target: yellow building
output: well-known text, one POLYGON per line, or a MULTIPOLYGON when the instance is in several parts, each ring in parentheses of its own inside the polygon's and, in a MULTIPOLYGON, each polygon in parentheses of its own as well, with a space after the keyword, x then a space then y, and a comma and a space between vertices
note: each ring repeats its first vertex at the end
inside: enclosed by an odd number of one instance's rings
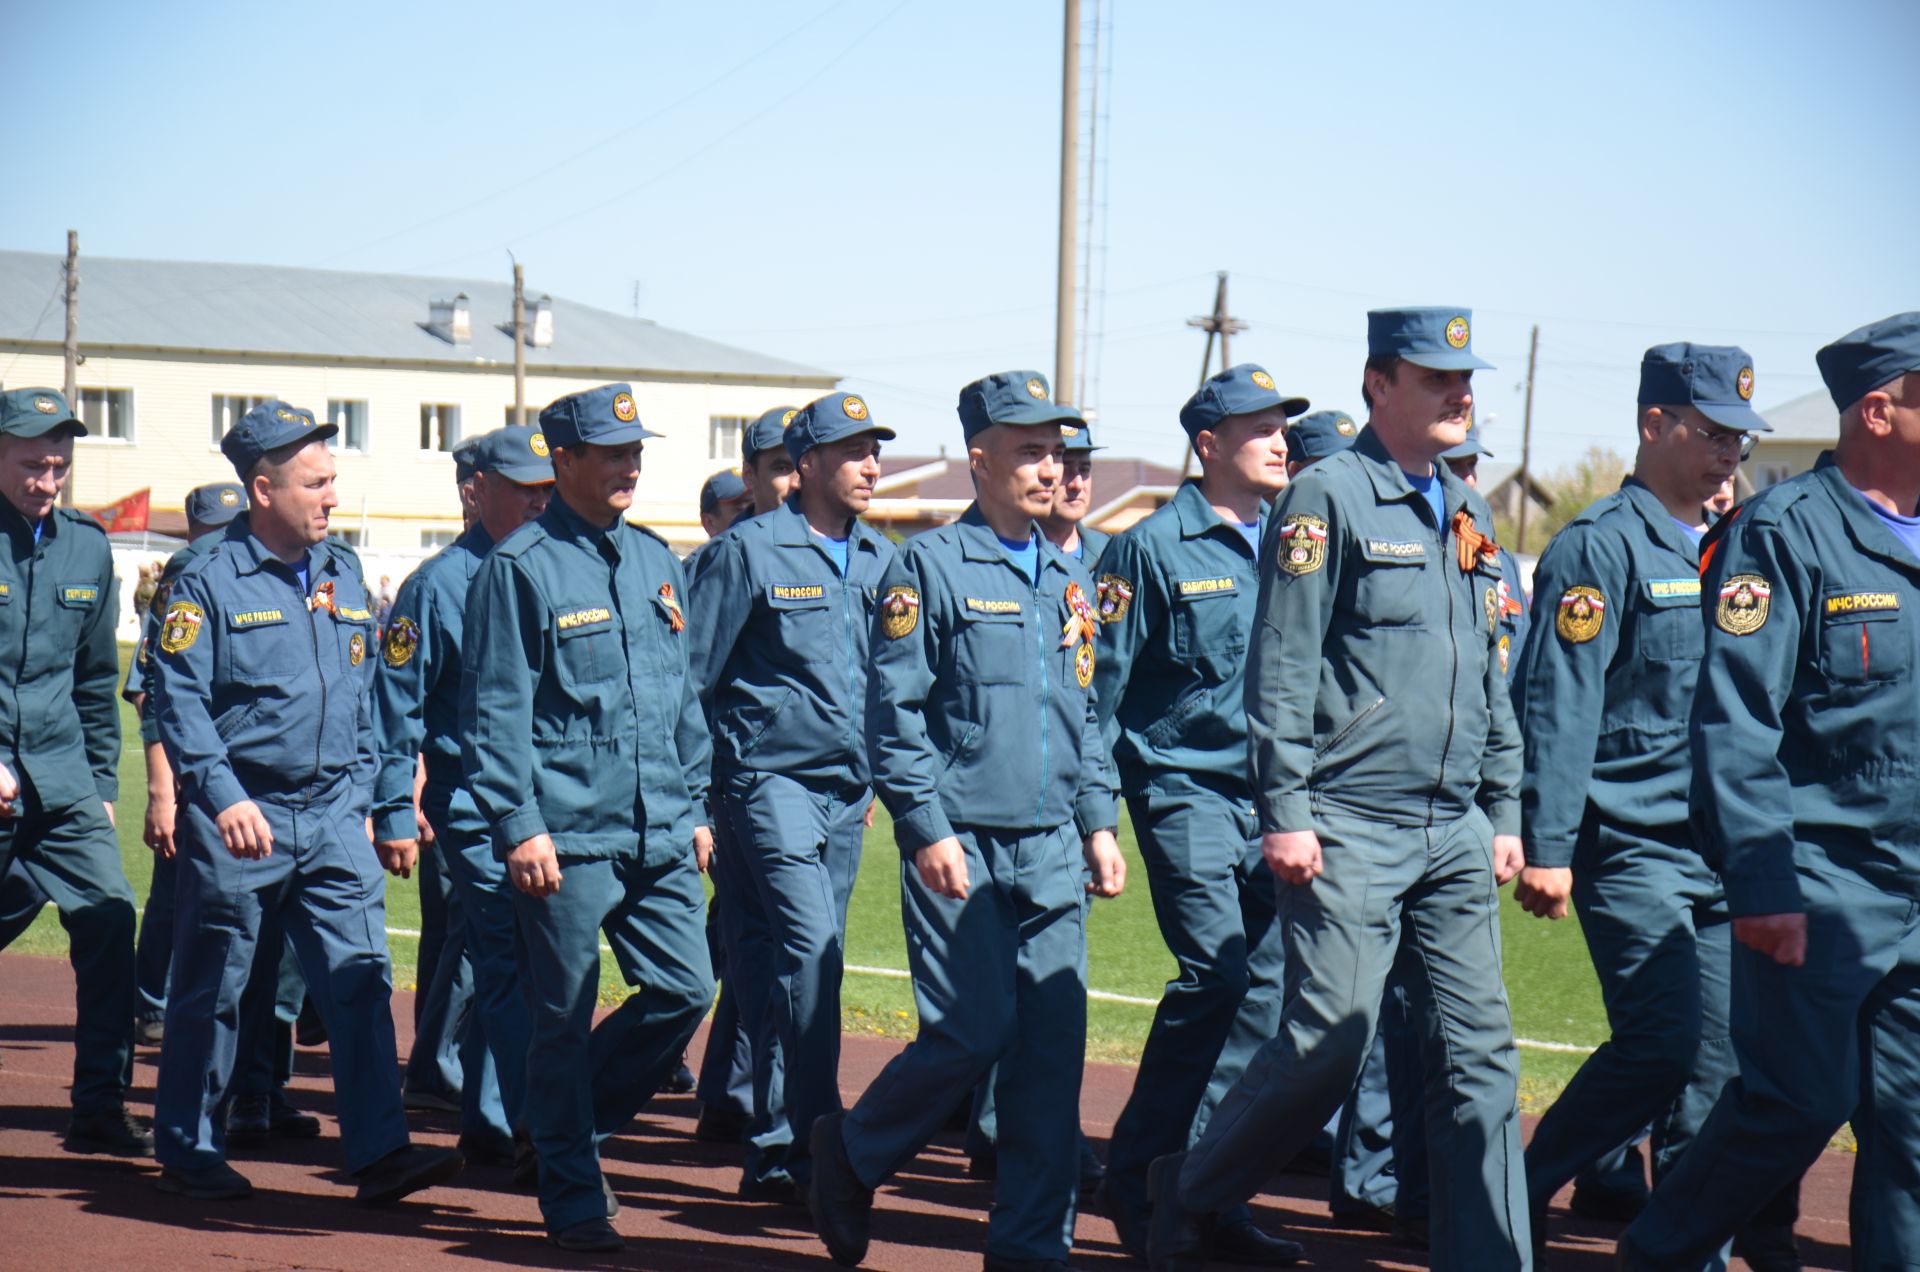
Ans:
POLYGON ((1753 451, 1742 466, 1742 474, 1755 492, 1812 469, 1820 453, 1837 445, 1839 417, 1830 395, 1824 388, 1760 412, 1773 431, 1757 434, 1753 451))
MULTIPOLYGON (((79 264, 79 410, 92 432, 77 444, 73 492, 80 505, 103 505, 150 487, 156 531, 181 527, 183 498, 192 486, 233 476, 217 445, 224 431, 257 400, 280 397, 340 426, 337 532, 372 555, 402 562, 450 540, 461 528, 449 449, 461 439, 509 423, 514 400, 511 284, 245 265, 83 258, 79 264)), ((774 405, 803 403, 834 388, 836 375, 535 292, 527 300, 526 395, 530 423, 541 405, 562 395, 609 381, 631 382, 643 422, 663 437, 649 442, 634 516, 685 549, 703 540, 696 508, 697 488, 712 471, 736 464, 744 425, 774 405)), ((64 321, 62 257, 0 251, 0 387, 61 386, 64 321)))

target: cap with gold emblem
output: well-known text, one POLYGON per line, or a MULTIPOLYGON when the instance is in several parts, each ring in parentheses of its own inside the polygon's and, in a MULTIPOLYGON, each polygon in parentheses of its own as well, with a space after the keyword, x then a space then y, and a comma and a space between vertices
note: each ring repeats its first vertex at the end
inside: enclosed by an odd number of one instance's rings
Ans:
POLYGON ((564 448, 582 444, 607 445, 625 445, 661 436, 641 424, 631 386, 624 383, 613 383, 560 398, 543 408, 539 418, 540 429, 548 446, 564 448))
POLYGON ((1210 377, 1180 410, 1180 423, 1191 438, 1202 432, 1217 429, 1224 420, 1234 415, 1247 415, 1278 408, 1289 418, 1303 414, 1311 407, 1306 397, 1283 395, 1277 388, 1274 379, 1263 367, 1252 363, 1241 363, 1210 377))
POLYGON ((1730 430, 1749 433, 1770 431, 1770 427, 1751 405, 1755 385, 1753 359, 1745 350, 1732 346, 1712 346, 1681 342, 1653 346, 1644 353, 1636 402, 1641 406, 1691 406, 1715 424, 1730 430))
POLYGON ((791 458, 797 463, 804 453, 818 445, 861 434, 869 434, 881 440, 892 440, 896 435, 893 430, 875 423, 864 398, 848 393, 833 393, 820 398, 801 408, 790 424, 785 427, 783 439, 791 458))
POLYGON ((1309 463, 1317 462, 1352 446, 1360 431, 1360 427, 1350 414, 1337 410, 1323 410, 1303 416, 1290 425, 1285 435, 1289 461, 1309 463))
POLYGON ((790 406, 777 406, 759 416, 746 430, 742 440, 741 455, 743 463, 750 463, 756 454, 786 444, 785 431, 799 415, 799 408, 790 406))
POLYGON ((542 485, 555 481, 548 443, 540 429, 529 425, 513 425, 492 431, 475 438, 464 459, 475 473, 496 474, 520 485, 542 485))
POLYGON ((1085 421, 1076 408, 1053 401, 1048 380, 1038 371, 1008 371, 984 377, 965 386, 959 393, 958 410, 965 438, 969 440, 993 425, 1025 427, 1053 424, 1084 426, 1085 421))
POLYGON ((1368 312, 1368 357, 1397 357, 1421 367, 1447 371, 1492 369, 1492 365, 1475 356, 1471 344, 1472 326, 1470 309, 1449 307, 1418 307, 1374 310, 1368 312))
POLYGON ((221 439, 220 448, 244 482, 261 458, 273 451, 296 444, 331 438, 339 431, 332 423, 319 424, 311 412, 279 400, 269 400, 252 407, 221 439))
POLYGON ((234 483, 211 483, 194 488, 187 495, 184 506, 189 523, 208 528, 214 528, 226 525, 245 509, 245 495, 242 487, 234 483))
POLYGON ((0 394, 0 433, 28 437, 39 437, 64 426, 76 436, 88 433, 86 425, 73 415, 63 394, 53 389, 25 388, 0 394))

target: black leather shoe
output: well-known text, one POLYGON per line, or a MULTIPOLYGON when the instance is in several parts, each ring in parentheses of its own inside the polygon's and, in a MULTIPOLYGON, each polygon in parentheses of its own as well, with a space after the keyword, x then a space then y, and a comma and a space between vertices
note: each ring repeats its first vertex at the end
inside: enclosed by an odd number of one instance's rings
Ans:
POLYGON ((1305 1248, 1300 1243, 1267 1233, 1250 1221, 1217 1228, 1214 1235, 1211 1250, 1212 1258, 1217 1262, 1256 1267, 1289 1267, 1297 1265, 1305 1255, 1305 1248))
POLYGON ((1330 1210, 1331 1217, 1336 1225, 1386 1233, 1393 1230, 1395 1214, 1393 1203, 1389 1202, 1380 1205, 1360 1204, 1330 1210))
POLYGON ((537 1187, 539 1171, 538 1155, 527 1132, 521 1131, 514 1135, 513 1182, 519 1187, 537 1187))
POLYGON ((548 1242, 561 1249, 576 1252, 616 1252, 624 1249, 624 1240, 605 1218, 593 1218, 571 1226, 559 1232, 548 1234, 548 1242))
POLYGON ((156 1048, 162 1045, 164 1034, 164 1021, 160 1019, 141 1019, 136 1021, 134 1032, 134 1040, 137 1045, 156 1048))
POLYGON ((71 1117, 64 1141, 66 1151, 77 1153, 96 1153, 127 1157, 149 1158, 154 1156, 154 1138, 146 1119, 134 1117, 123 1106, 84 1114, 76 1111, 71 1117))
POLYGON ((1401 1216, 1396 1214, 1391 1231, 1392 1239, 1398 1244, 1407 1248, 1425 1251, 1430 1249, 1430 1233, 1429 1218, 1401 1216))
POLYGON ((1152 1211, 1148 1237, 1148 1263, 1153 1272, 1201 1272, 1205 1267, 1217 1216, 1196 1214, 1185 1209, 1179 1198, 1178 1178, 1187 1156, 1183 1152, 1158 1157, 1149 1166, 1147 1182, 1152 1211))
POLYGON ((1106 1178, 1106 1169, 1093 1152, 1090 1146, 1082 1136, 1079 1148, 1079 1198, 1082 1203, 1090 1202, 1100 1191, 1106 1178))
POLYGON ((1571 1212, 1583 1218, 1627 1224, 1639 1215, 1648 1202, 1649 1194, 1643 1190, 1637 1191, 1619 1190, 1596 1185, 1576 1186, 1569 1202, 1571 1212))
POLYGON ((517 1164, 519 1145, 513 1138, 490 1133, 473 1133, 460 1135, 456 1144, 469 1164, 493 1167, 512 1167, 517 1164))
POLYGON ((969 1177, 978 1180, 992 1181, 997 1179, 997 1153, 989 1149, 987 1152, 969 1155, 967 1172, 969 1177))
POLYGON ((358 1186, 355 1200, 368 1205, 381 1205, 396 1201, 418 1191, 447 1181, 459 1173, 465 1166, 464 1156, 456 1149, 432 1149, 414 1145, 407 1145, 392 1152, 357 1174, 358 1186))
POLYGON ((157 1185, 161 1191, 202 1201, 238 1200, 251 1198, 253 1191, 250 1181, 226 1163, 220 1163, 213 1166, 195 1169, 163 1167, 157 1185))
POLYGON ((312 999, 309 995, 303 1003, 295 1025, 296 1042, 302 1047, 315 1048, 326 1045, 328 1040, 326 1028, 312 999))
POLYGON ((845 1115, 840 1112, 815 1119, 809 1140, 814 1167, 808 1196, 814 1227, 835 1263, 852 1268, 862 1261, 869 1247, 873 1193, 858 1180, 847 1155, 842 1132, 845 1115))
POLYGON ((742 1178, 737 1190, 737 1195, 744 1200, 774 1204, 804 1204, 803 1192, 793 1179, 784 1173, 760 1178, 742 1178))
POLYGON ((702 1104, 693 1136, 700 1142, 737 1144, 744 1140, 750 1118, 735 1111, 702 1104))
POLYGON ((1136 1206, 1114 1196, 1110 1186, 1103 1185, 1098 1200, 1100 1210, 1114 1225, 1119 1244, 1128 1255, 1145 1263, 1147 1252, 1150 1209, 1144 1206, 1136 1206))
POLYGON ((307 1139, 319 1137, 323 1129, 320 1120, 295 1108, 276 1090, 268 1096, 237 1097, 230 1108, 227 1121, 227 1143, 229 1147, 258 1147, 274 1139, 307 1139))
POLYGON ((403 1092, 403 1104, 406 1109, 437 1111, 457 1114, 461 1112, 461 1098, 459 1093, 448 1094, 434 1091, 421 1090, 403 1092))
POLYGON ((1071 1265, 1063 1260, 1045 1259, 1016 1259, 999 1256, 989 1250, 985 1253, 983 1272, 1072 1272, 1071 1265))
POLYGON ((1748 1262, 1752 1272, 1801 1272, 1802 1264, 1791 1226, 1752 1226, 1742 1229, 1733 1240, 1732 1253, 1748 1262))
POLYGON ((665 1093, 679 1095, 692 1094, 696 1089, 698 1081, 683 1057, 675 1071, 662 1085, 660 1090, 665 1093))

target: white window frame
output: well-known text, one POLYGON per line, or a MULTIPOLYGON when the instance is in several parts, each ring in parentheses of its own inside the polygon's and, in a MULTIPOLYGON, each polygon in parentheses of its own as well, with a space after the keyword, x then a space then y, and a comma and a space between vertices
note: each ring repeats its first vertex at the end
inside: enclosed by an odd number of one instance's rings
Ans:
POLYGON ((449 528, 424 528, 420 530, 420 545, 423 550, 437 551, 453 543, 459 536, 461 531, 449 528))
POLYGON ((369 402, 365 399, 330 399, 327 404, 327 422, 335 425, 339 431, 328 442, 329 448, 338 451, 362 454, 371 453, 369 402), (351 442, 350 421, 357 409, 360 437, 358 446, 351 442))
POLYGON ((88 432, 81 440, 91 443, 124 446, 136 444, 133 389, 123 388, 82 386, 77 390, 81 400, 76 413, 88 426, 88 432), (102 427, 96 427, 96 421, 88 417, 87 404, 90 394, 100 401, 105 415, 102 427), (122 432, 116 434, 110 431, 115 412, 113 408, 117 398, 124 427, 122 432))
POLYGON ((210 449, 217 452, 224 437, 245 414, 255 406, 274 399, 274 394, 241 394, 215 393, 211 396, 211 409, 213 413, 209 422, 219 424, 218 434, 210 444, 210 449))
POLYGON ((727 415, 715 415, 709 417, 709 460, 738 462, 741 457, 741 448, 746 430, 752 421, 746 417, 727 415))
POLYGON ((441 402, 421 402, 420 407, 422 429, 431 429, 431 438, 440 441, 439 445, 419 445, 419 453, 423 455, 448 454, 462 441, 462 412, 460 404, 441 402), (451 437, 447 431, 451 422, 451 437))

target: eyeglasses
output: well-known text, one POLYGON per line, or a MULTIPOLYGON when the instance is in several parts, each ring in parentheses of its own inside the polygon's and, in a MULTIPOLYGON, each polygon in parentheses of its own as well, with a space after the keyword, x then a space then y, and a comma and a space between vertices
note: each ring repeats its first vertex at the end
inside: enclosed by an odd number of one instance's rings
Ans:
POLYGON ((1744 461, 1751 455, 1756 439, 1755 435, 1749 432, 1728 430, 1712 425, 1684 419, 1680 422, 1716 452, 1723 454, 1737 450, 1740 459, 1744 461))

